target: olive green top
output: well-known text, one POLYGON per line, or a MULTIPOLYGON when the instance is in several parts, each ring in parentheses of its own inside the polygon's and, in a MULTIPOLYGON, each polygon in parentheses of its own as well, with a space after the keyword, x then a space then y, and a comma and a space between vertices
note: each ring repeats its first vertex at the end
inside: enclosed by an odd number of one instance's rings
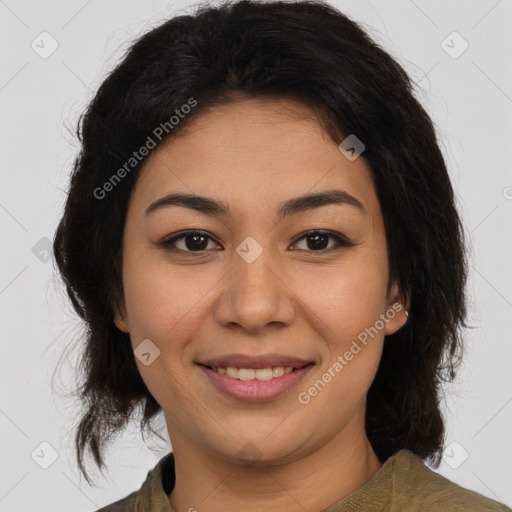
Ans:
MULTIPOLYGON (((407 450, 400 450, 386 461, 370 480, 358 489, 321 512, 408 512, 430 511, 441 512, 476 512, 483 511, 512 512, 511 508, 473 491, 461 487, 428 468, 420 457, 407 450)), ((148 474, 140 489, 120 500, 96 512, 175 512, 169 503, 168 496, 174 487, 175 479, 174 457, 172 452, 162 458, 148 474)))

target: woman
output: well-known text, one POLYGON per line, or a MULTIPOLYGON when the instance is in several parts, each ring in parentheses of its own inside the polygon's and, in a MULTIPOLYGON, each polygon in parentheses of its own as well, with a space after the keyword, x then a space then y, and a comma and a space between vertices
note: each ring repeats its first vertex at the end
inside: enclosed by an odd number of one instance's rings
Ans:
POLYGON ((105 444, 142 408, 141 428, 151 430, 151 419, 163 409, 173 452, 161 459, 139 490, 101 511, 244 511, 510 510, 506 506, 450 482, 425 466, 424 459, 437 467, 442 453, 444 424, 439 405, 441 381, 453 379, 460 354, 462 329, 466 317, 464 236, 448 175, 431 120, 414 96, 405 71, 355 23, 329 5, 316 2, 239 2, 201 8, 193 15, 175 17, 141 37, 100 88, 80 122, 82 150, 75 164, 65 211, 55 237, 54 252, 72 303, 89 328, 83 358, 84 383, 80 393, 86 408, 76 435, 78 464, 89 481, 83 458, 88 448, 101 469, 105 444))

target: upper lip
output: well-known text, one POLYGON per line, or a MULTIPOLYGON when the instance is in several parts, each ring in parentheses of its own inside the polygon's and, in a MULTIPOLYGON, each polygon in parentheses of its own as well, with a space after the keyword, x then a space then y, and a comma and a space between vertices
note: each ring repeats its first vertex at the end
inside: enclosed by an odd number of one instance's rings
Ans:
POLYGON ((257 355, 235 354, 228 354, 200 361, 199 364, 214 367, 224 367, 222 368, 232 367, 254 369, 276 367, 289 367, 300 368, 312 362, 303 359, 282 354, 265 354, 257 355))

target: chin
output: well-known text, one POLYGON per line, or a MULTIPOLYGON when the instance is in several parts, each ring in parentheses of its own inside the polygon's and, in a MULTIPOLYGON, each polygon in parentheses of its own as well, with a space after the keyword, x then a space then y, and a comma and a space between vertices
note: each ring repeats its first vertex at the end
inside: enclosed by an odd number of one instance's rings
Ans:
POLYGON ((303 456, 303 449, 304 443, 299 440, 295 434, 293 436, 288 434, 281 436, 257 436, 249 434, 245 436, 240 435, 224 443, 213 448, 218 454, 225 458, 239 462, 243 465, 255 466, 272 464, 277 465, 289 462, 303 456))

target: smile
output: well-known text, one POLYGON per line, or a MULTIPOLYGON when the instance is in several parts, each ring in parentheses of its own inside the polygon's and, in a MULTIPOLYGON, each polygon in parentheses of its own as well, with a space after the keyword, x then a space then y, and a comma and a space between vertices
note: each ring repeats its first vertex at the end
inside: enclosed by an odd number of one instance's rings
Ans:
POLYGON ((290 391, 298 385, 315 365, 310 363, 299 368, 278 366, 272 367, 260 368, 217 367, 200 364, 196 365, 205 376, 209 385, 226 396, 242 401, 255 403, 264 402, 275 399, 290 391))
POLYGON ((251 380, 258 380, 262 381, 271 380, 271 379, 281 377, 285 374, 291 373, 295 368, 291 366, 286 367, 276 366, 277 367, 272 367, 256 369, 249 368, 223 367, 211 367, 212 370, 220 374, 225 374, 232 378, 246 381, 251 380))

